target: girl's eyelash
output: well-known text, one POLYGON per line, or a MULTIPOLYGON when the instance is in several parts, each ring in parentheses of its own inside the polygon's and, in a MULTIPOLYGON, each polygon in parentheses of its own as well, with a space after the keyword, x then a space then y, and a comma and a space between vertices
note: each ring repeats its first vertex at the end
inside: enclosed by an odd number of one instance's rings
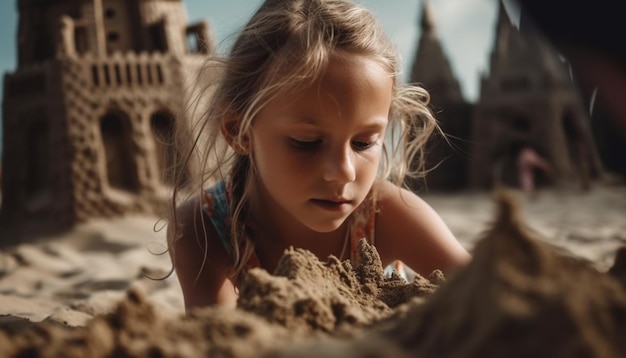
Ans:
POLYGON ((298 149, 301 150, 306 151, 310 151, 318 148, 321 143, 322 143, 322 140, 306 141, 302 141, 294 139, 291 139, 292 145, 298 149))
MULTIPOLYGON (((320 139, 311 141, 303 141, 291 138, 292 145, 298 149, 304 151, 312 151, 320 147, 323 142, 324 141, 320 139)), ((377 143, 376 141, 352 141, 352 145, 356 151, 360 152, 369 149, 377 143)))
POLYGON ((377 143, 374 141, 352 141, 353 145, 357 151, 364 151, 370 148, 377 143))

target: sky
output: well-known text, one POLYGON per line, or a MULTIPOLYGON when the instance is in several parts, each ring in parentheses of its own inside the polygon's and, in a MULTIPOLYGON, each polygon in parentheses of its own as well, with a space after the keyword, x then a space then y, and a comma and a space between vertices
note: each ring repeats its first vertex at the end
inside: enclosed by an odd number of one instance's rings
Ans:
MULTIPOLYGON (((492 47, 498 0, 430 0, 435 18, 438 34, 445 52, 449 57, 453 72, 458 77, 464 97, 470 101, 476 101, 480 76, 488 71, 488 57, 492 47)), ((421 16, 422 0, 353 0, 372 10, 381 22, 385 30, 397 47, 403 62, 403 80, 407 79, 416 49, 420 31, 419 20, 421 16)), ((190 23, 200 20, 207 20, 217 43, 222 44, 221 49, 226 49, 233 36, 260 4, 262 0, 182 0, 185 5, 190 23)), ((0 0, 0 75, 16 71, 17 0, 0 0)), ((514 10, 507 0, 506 4, 513 14, 514 10)), ((0 98, 2 98, 2 87, 0 87, 0 98)))

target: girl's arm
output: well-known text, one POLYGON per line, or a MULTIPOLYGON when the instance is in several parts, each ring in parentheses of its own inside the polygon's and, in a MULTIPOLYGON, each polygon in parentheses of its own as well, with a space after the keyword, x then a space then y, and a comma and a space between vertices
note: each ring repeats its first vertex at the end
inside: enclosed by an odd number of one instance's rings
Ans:
POLYGON ((376 183, 379 196, 380 213, 377 213, 375 227, 376 246, 385 265, 398 258, 418 273, 427 277, 434 269, 440 269, 446 274, 466 264, 470 259, 468 252, 463 248, 437 213, 424 201, 415 194, 399 187, 387 181, 376 183))
POLYGON ((217 237, 216 232, 209 220, 205 221, 198 197, 194 197, 177 208, 178 230, 176 230, 177 237, 173 237, 172 230, 168 229, 168 240, 170 244, 170 255, 183 292, 186 312, 193 308, 217 304, 235 308, 237 297, 233 284, 227 277, 227 272, 231 269, 232 264, 225 249, 217 237))

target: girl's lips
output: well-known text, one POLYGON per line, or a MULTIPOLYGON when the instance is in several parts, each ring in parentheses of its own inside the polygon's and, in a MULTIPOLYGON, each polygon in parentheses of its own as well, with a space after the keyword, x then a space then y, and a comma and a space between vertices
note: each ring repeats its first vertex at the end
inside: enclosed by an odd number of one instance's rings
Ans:
POLYGON ((341 199, 334 200, 318 199, 311 199, 311 202, 316 205, 321 207, 324 209, 332 211, 342 211, 348 207, 350 203, 350 201, 349 200, 341 199))

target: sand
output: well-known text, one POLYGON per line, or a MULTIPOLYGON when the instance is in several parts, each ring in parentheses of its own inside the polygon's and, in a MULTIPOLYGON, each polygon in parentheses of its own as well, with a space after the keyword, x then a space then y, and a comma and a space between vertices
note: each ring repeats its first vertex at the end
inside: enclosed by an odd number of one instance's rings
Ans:
POLYGON ((356 267, 332 257, 322 262, 304 249, 287 251, 273 275, 259 269, 252 270, 241 287, 237 309, 204 308, 184 315, 180 291, 175 276, 162 280, 150 280, 147 276, 163 276, 170 267, 167 255, 157 256, 147 250, 162 251, 163 231, 153 232, 154 218, 131 217, 111 222, 90 222, 63 236, 3 249, 0 260, 0 356, 92 357, 178 357, 215 356, 234 357, 269 356, 290 357, 313 356, 349 357, 517 357, 618 357, 626 354, 626 250, 619 248, 626 244, 626 187, 596 187, 590 192, 568 190, 539 192, 535 198, 511 194, 501 195, 494 201, 487 193, 465 193, 456 195, 428 194, 423 197, 440 212, 462 243, 473 252, 474 259, 468 267, 445 279, 438 271, 407 284, 398 277, 383 278, 382 264, 375 249, 362 242, 360 249, 364 260, 356 267))

